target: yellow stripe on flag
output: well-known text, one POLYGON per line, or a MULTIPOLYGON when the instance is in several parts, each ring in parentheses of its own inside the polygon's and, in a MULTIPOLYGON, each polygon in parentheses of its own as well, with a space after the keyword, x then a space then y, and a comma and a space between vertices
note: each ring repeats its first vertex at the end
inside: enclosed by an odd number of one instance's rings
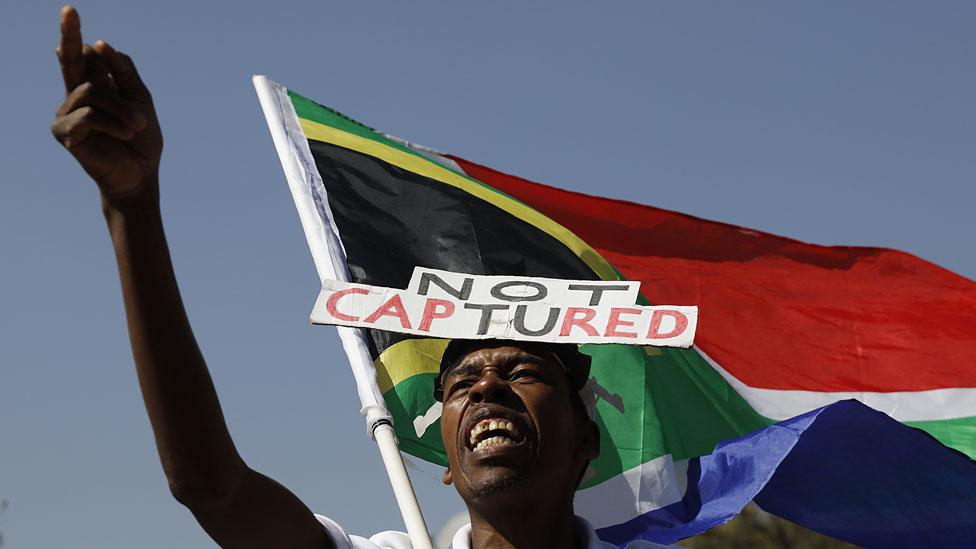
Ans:
POLYGON ((408 378, 421 374, 438 374, 440 361, 449 340, 441 339, 408 339, 394 344, 383 351, 374 363, 377 371, 377 380, 381 393, 385 394, 392 388, 408 378))

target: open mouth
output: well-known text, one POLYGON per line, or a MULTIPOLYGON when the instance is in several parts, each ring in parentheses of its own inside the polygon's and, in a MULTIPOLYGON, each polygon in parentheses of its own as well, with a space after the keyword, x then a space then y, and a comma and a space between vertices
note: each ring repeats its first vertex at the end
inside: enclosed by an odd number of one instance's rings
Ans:
POLYGON ((473 425, 468 434, 467 440, 469 449, 475 453, 483 452, 492 448, 518 445, 525 440, 525 436, 516 423, 508 419, 497 417, 489 417, 479 421, 473 425))

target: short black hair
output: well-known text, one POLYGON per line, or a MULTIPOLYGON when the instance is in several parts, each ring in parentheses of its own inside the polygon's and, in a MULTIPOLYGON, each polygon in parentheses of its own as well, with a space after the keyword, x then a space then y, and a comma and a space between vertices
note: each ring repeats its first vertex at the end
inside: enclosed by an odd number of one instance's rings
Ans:
POLYGON ((434 397, 437 402, 443 401, 443 378, 446 372, 457 366, 470 349, 474 347, 494 347, 510 345, 539 355, 550 354, 555 355, 567 374, 572 394, 576 397, 588 381, 591 363, 591 357, 581 352, 577 345, 541 342, 514 341, 497 339, 479 340, 453 339, 447 346, 442 356, 437 376, 434 382, 434 397))

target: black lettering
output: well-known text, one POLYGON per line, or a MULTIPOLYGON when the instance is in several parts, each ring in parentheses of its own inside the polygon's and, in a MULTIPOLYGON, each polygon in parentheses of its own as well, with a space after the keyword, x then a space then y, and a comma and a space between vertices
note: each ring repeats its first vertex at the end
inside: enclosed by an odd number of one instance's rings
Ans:
POLYGON ((591 285, 587 284, 570 284, 568 287, 569 290, 578 290, 591 292, 589 306, 598 306, 602 298, 603 292, 608 291, 624 291, 628 289, 628 286, 624 285, 602 284, 591 285))
POLYGON ((511 302, 530 301, 538 301, 544 299, 547 295, 547 288, 542 284, 529 281, 509 281, 496 284, 491 290, 491 295, 497 299, 511 302), (503 290, 517 286, 523 286, 533 288, 537 293, 531 296, 517 295, 506 295, 503 290))
POLYGON ((561 310, 559 307, 550 307, 548 318, 543 328, 536 330, 529 330, 525 325, 525 317, 528 305, 518 305, 516 308, 513 325, 514 329, 519 333, 526 336, 541 336, 547 334, 554 328, 561 310))
POLYGON ((509 306, 500 304, 480 304, 464 303, 464 309, 481 310, 481 315, 478 330, 478 335, 486 335, 491 322, 492 315, 495 311, 506 310, 510 307, 509 306))
POLYGON ((430 283, 432 282, 444 291, 458 300, 465 301, 469 298, 472 291, 474 279, 466 276, 460 289, 455 289, 440 277, 436 274, 428 272, 422 272, 417 294, 425 296, 428 294, 430 283))

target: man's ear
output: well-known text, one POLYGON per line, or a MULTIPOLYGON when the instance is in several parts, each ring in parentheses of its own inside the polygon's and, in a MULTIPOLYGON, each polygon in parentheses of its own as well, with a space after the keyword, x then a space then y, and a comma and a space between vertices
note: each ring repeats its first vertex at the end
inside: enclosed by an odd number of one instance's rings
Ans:
POLYGON ((591 420, 587 420, 583 427, 583 435, 580 449, 582 457, 588 460, 592 460, 599 456, 600 450, 600 432, 598 427, 595 422, 591 420))
POLYGON ((444 472, 442 480, 443 484, 447 485, 451 485, 453 482, 453 478, 452 473, 449 467, 447 467, 444 472))

